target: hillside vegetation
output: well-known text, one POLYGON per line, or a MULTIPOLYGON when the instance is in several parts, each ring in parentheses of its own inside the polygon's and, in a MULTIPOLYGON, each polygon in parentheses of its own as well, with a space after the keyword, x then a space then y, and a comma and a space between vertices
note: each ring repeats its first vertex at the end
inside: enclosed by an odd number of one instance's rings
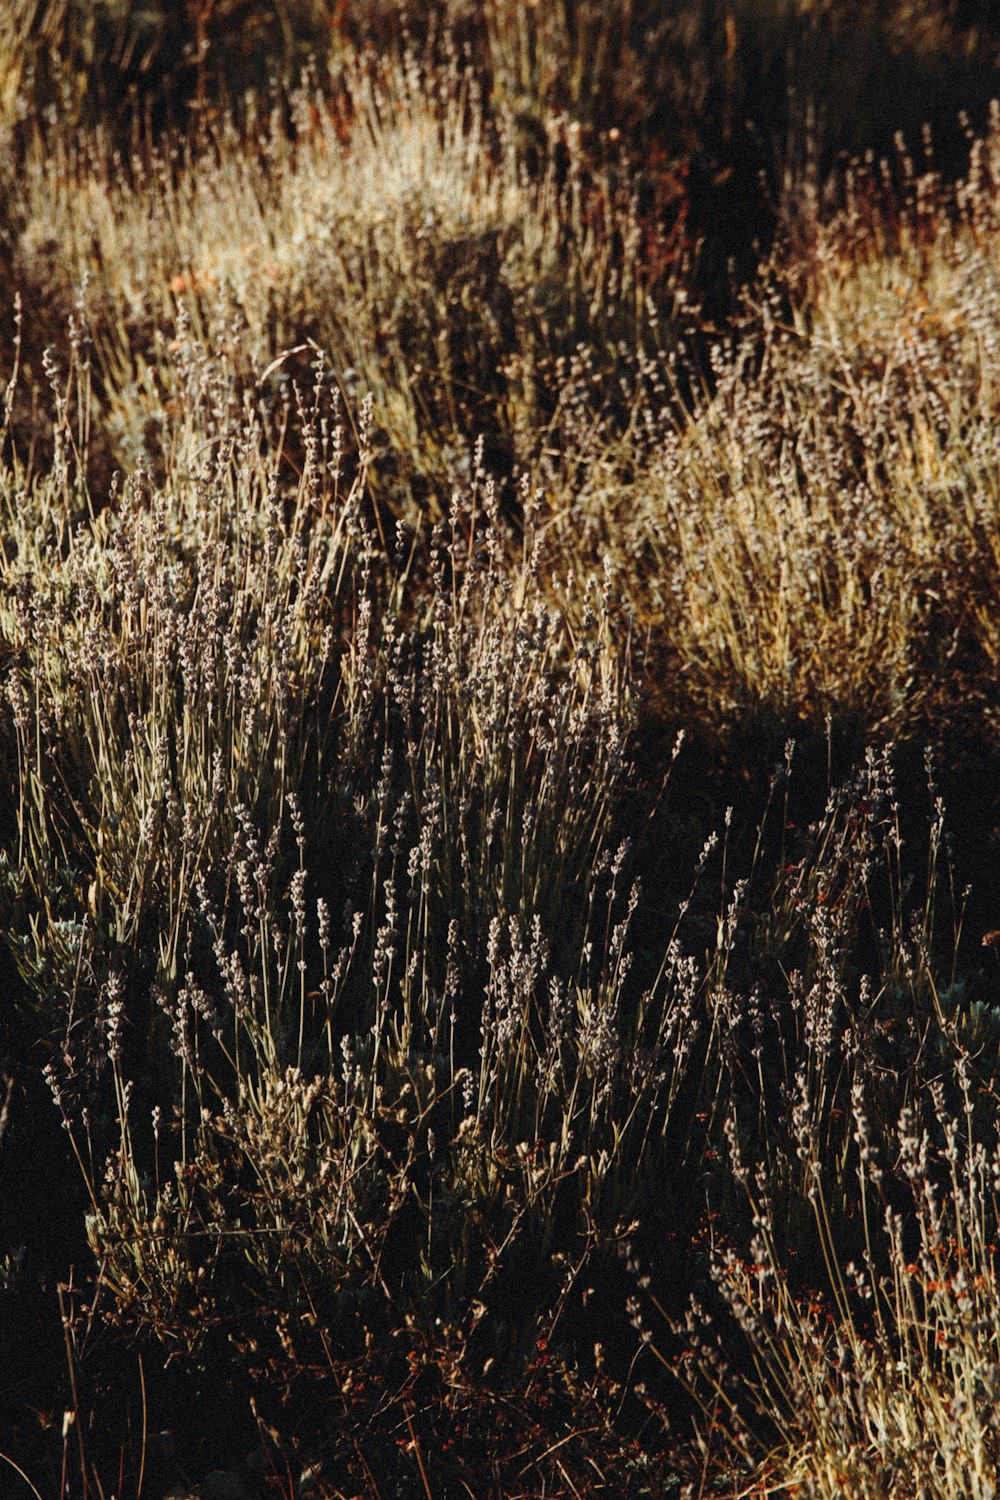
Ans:
POLYGON ((986 0, 566 0, 11 1, 0 27, 0 1494, 70 1497, 472 1497, 811 1496, 818 1500, 992 1500, 1000 1488, 1000 754, 1000 107, 1000 29, 986 0))

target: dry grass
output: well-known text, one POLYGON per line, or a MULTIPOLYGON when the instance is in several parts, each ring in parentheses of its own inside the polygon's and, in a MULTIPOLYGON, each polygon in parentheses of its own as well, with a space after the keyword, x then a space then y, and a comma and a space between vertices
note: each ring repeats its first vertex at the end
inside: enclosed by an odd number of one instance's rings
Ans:
MULTIPOLYGON (((42 97, 83 48, 73 5, 44 38, 19 9, 0 23, 1 228, 11 307, 0 442, 0 906, 16 1021, 4 1033, 0 1172, 50 1173, 58 1151, 32 1131, 19 1080, 43 1056, 77 1196, 61 1295, 73 1429, 27 1443, 23 1402, 3 1391, 11 1429, 54 1494, 139 1493, 154 1455, 119 1374, 131 1351, 245 1416, 288 1494, 293 1457, 320 1493, 466 1495, 741 1493, 952 1500, 996 1491, 998 1015, 990 870, 953 841, 932 754, 915 776, 913 744, 928 738, 984 850, 995 815, 988 746, 996 726, 1000 541, 996 450, 1000 123, 994 111, 957 183, 906 157, 844 169, 830 190, 789 146, 782 238, 724 329, 701 321, 693 244, 699 171, 723 191, 754 45, 812 89, 846 24, 841 6, 747 4, 709 5, 473 9, 411 13, 408 43, 379 4, 347 14, 277 5, 259 23, 286 23, 285 68, 315 27, 336 21, 316 74, 227 110, 213 51, 249 14, 187 16, 204 45, 189 78, 192 131, 150 138, 140 112, 101 113, 85 86, 44 115, 42 97), (378 60, 356 40, 363 22, 387 42, 378 60)), ((863 9, 851 47, 896 46, 902 70, 950 70, 974 20, 928 4, 863 9)), ((0 1238, 0 1343, 20 1348, 2 1299, 43 1282, 26 1218, 0 1238)))
POLYGON ((995 694, 997 542, 994 442, 997 376, 993 300, 997 236, 993 192, 997 140, 992 132, 977 146, 971 174, 952 197, 931 173, 911 179, 899 206, 880 202, 870 181, 853 184, 845 211, 816 230, 809 252, 776 269, 747 313, 747 331, 716 354, 714 391, 682 422, 669 422, 649 465, 616 503, 632 554, 644 559, 643 573, 630 589, 637 609, 668 642, 682 683, 702 712, 721 720, 763 710, 793 723, 834 716, 877 734, 921 733, 995 694))
POLYGON ((180 319, 205 350, 227 354, 241 375, 280 403, 290 370, 308 367, 307 343, 325 350, 342 388, 346 418, 356 423, 364 394, 375 401, 371 475, 396 513, 442 517, 451 483, 467 480, 476 434, 488 434, 491 458, 506 473, 553 453, 572 463, 565 403, 573 375, 591 425, 628 402, 618 384, 643 336, 647 294, 669 296, 669 285, 655 287, 639 263, 639 229, 627 191, 585 172, 582 160, 571 161, 565 181, 552 152, 538 178, 530 179, 508 136, 487 121, 474 79, 456 68, 433 70, 411 59, 378 67, 358 62, 343 74, 337 104, 305 89, 293 100, 294 143, 281 117, 252 122, 242 140, 224 127, 181 163, 135 151, 127 174, 106 141, 33 138, 24 174, 7 186, 16 236, 15 263, 30 306, 58 289, 66 309, 83 284, 100 399, 94 409, 117 463, 129 468, 156 443, 179 393, 166 347, 180 319))

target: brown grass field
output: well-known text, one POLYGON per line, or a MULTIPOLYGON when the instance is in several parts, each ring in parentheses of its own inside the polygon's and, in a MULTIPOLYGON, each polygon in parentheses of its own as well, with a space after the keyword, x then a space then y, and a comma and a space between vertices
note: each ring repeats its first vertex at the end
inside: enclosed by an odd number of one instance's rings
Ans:
POLYGON ((1000 1486, 1000 113, 1000 21, 982 0, 10 0, 0 26, 0 1495, 48 1500, 710 1500, 994 1500, 1000 1486))

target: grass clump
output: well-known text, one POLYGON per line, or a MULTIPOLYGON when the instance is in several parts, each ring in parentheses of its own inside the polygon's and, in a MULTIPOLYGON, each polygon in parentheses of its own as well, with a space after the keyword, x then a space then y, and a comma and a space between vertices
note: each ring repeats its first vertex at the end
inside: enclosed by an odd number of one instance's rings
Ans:
POLYGON ((62 159, 55 193, 48 166, 52 147, 43 136, 33 143, 24 184, 10 184, 17 235, 15 258, 28 306, 54 278, 69 305, 85 282, 97 396, 93 412, 111 461, 131 466, 169 424, 168 406, 181 398, 167 346, 181 334, 213 349, 227 348, 244 384, 263 378, 279 420, 291 373, 305 380, 310 344, 326 350, 341 386, 346 420, 357 424, 363 395, 374 400, 369 473, 391 511, 440 519, 451 482, 468 482, 475 434, 488 435, 490 469, 499 477, 584 440, 571 426, 628 422, 631 352, 644 342, 647 297, 670 299, 669 281, 648 276, 639 261, 639 228, 628 186, 594 178, 577 159, 563 176, 553 156, 533 181, 510 138, 490 125, 473 79, 456 69, 434 70, 411 59, 379 66, 357 63, 345 75, 337 102, 303 90, 293 99, 294 140, 280 117, 255 122, 242 142, 224 129, 201 145, 179 171, 166 156, 135 154, 125 175, 106 141, 57 146, 62 159), (571 388, 582 415, 565 410, 571 388))
POLYGON ((299 404, 306 465, 294 489, 281 486, 257 417, 186 346, 176 352, 189 389, 167 451, 189 453, 188 424, 217 424, 201 466, 165 495, 140 473, 99 517, 56 522, 86 504, 85 457, 62 449, 44 479, 7 469, 9 703, 18 770, 17 849, 5 867, 5 909, 30 1007, 58 1053, 46 1072, 87 1187, 87 1240, 102 1269, 111 1327, 166 1340, 204 1369, 231 1352, 261 1401, 359 1386, 344 1412, 343 1443, 378 1410, 403 1429, 411 1400, 445 1403, 432 1421, 476 1422, 526 1370, 588 1262, 606 1255, 633 1200, 633 1178, 657 1160, 688 1059, 695 977, 676 953, 640 995, 629 990, 628 931, 639 893, 623 889, 626 853, 609 842, 628 762, 630 650, 614 637, 602 583, 590 581, 578 642, 546 601, 544 540, 529 529, 515 563, 490 483, 456 496, 422 561, 401 527, 387 552, 372 524, 363 475, 341 489, 338 414, 321 369, 299 404), (513 1330, 504 1304, 516 1283, 522 1312, 513 1330))
POLYGON ((917 178, 904 158, 910 185, 902 202, 888 207, 869 177, 853 184, 847 209, 818 230, 809 254, 780 267, 748 314, 748 332, 716 355, 715 390, 663 443, 635 492, 633 546, 656 557, 652 592, 645 606, 662 625, 678 672, 702 711, 723 718, 761 711, 815 724, 827 713, 881 734, 921 733, 994 697, 993 605, 996 590, 992 336, 978 331, 990 317, 994 220, 991 134, 976 146, 971 173, 951 195, 931 171, 917 178))

